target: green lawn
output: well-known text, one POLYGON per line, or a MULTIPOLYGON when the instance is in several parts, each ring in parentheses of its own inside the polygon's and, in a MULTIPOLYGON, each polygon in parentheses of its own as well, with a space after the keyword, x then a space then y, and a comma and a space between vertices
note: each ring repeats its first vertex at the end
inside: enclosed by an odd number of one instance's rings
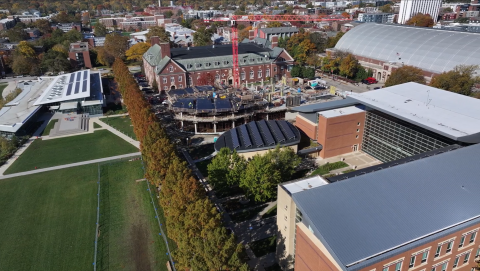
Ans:
POLYGON ((136 139, 136 138, 131 121, 130 117, 128 115, 126 116, 102 118, 100 120, 112 127, 121 132, 134 139, 136 139))
POLYGON ((94 245, 97 201, 97 165, 86 165, 77 167, 7 179, 0 181, 0 232, 2 237, 0 244, 0 270, 91 270, 94 256, 94 245))
POLYGON ((50 120, 50 121, 47 125, 45 129, 42 133, 42 136, 46 136, 50 134, 51 128, 52 130, 54 126, 58 121, 58 119, 52 119, 54 120, 50 120))
POLYGON ((8 86, 8 83, 1 83, 0 86, 0 97, 3 98, 3 93, 4 89, 8 86))
POLYGON ((103 127, 96 122, 95 123, 94 121, 93 126, 95 129, 100 128, 101 128, 103 127))
POLYGON ((133 162, 126 161, 101 165, 101 212, 100 228, 98 261, 97 265, 100 270, 166 270, 166 264, 168 260, 167 251, 159 229, 158 224, 145 181, 135 182, 143 177, 142 163, 138 160, 133 162))
POLYGON ((312 172, 311 176, 318 175, 325 175, 329 173, 330 171, 346 167, 349 165, 342 161, 338 161, 338 162, 331 163, 327 163, 321 166, 314 171, 312 172))
POLYGON ((263 239, 250 243, 250 247, 254 253, 257 258, 276 251, 276 236, 273 236, 263 239))
POLYGON ((16 161, 6 170, 5 174, 34 170, 36 168, 44 168, 66 164, 113 156, 130 153, 138 152, 137 148, 107 130, 99 130, 91 134, 81 135, 55 139, 48 140, 36 139, 16 161))

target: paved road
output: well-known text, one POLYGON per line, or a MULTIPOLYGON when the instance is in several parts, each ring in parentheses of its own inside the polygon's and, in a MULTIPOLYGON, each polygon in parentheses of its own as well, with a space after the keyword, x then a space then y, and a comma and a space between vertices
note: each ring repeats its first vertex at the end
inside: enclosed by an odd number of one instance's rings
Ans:
POLYGON ((335 81, 331 79, 330 75, 324 74, 326 75, 320 75, 321 79, 326 81, 328 84, 328 86, 334 86, 339 90, 348 91, 352 91, 358 93, 362 93, 371 90, 376 87, 381 87, 385 84, 383 83, 379 83, 375 84, 367 85, 361 83, 357 85, 355 85, 341 81, 335 80, 335 81), (366 88, 369 87, 369 89, 366 88))
POLYGON ((37 80, 38 76, 34 76, 32 77, 28 77, 16 78, 16 77, 4 79, 0 79, 0 83, 11 82, 18 81, 16 82, 24 81, 33 80, 37 80))
POLYGON ((16 177, 29 175, 38 173, 51 171, 61 169, 73 167, 84 165, 91 164, 113 160, 131 157, 139 156, 142 154, 139 152, 135 152, 137 153, 133 153, 115 156, 103 158, 92 160, 74 163, 63 165, 46 168, 23 172, 0 176, 0 180, 2 179, 6 179, 16 177))

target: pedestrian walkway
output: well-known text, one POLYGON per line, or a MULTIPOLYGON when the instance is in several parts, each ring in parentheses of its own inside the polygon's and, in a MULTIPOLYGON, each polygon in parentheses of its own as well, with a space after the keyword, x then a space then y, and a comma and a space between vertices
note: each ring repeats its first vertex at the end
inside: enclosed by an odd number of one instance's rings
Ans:
POLYGON ((68 164, 57 166, 29 171, 0 176, 0 180, 5 179, 34 174, 56 170, 61 169, 73 167, 84 165, 93 164, 107 161, 138 156, 142 155, 139 151, 134 153, 127 154, 115 156, 103 158, 80 162, 68 164))

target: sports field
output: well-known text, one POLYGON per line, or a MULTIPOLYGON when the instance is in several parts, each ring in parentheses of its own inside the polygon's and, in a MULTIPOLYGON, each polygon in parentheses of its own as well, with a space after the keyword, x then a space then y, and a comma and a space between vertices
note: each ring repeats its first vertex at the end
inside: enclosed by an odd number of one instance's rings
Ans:
POLYGON ((98 242, 98 270, 166 270, 167 255, 164 242, 159 233, 159 229, 145 181, 136 181, 144 176, 140 161, 123 160, 99 165, 94 164, 13 178, 0 181, 0 232, 2 237, 0 244, 0 270, 93 270, 96 219, 98 170, 100 167, 101 181, 100 233, 98 242))
POLYGON ((158 224, 145 181, 136 181, 143 178, 143 171, 139 160, 131 162, 123 162, 101 166, 101 214, 98 259, 97 267, 101 270, 166 270, 166 264, 168 260, 165 244, 160 233, 158 224))
POLYGON ((106 130, 99 130, 91 134, 81 135, 61 138, 48 140, 36 139, 25 151, 4 173, 8 174, 20 172, 43 168, 90 160, 136 152, 138 152, 138 149, 121 138, 106 130))
POLYGON ((0 270, 91 270, 93 262, 97 199, 97 165, 86 165, 77 167, 2 180, 0 182, 0 270))

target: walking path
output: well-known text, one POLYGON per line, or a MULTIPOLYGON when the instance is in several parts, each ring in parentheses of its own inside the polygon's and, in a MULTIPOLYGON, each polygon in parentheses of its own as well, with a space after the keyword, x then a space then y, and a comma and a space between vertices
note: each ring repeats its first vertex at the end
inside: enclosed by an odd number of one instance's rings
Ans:
POLYGON ((138 148, 140 147, 140 142, 131 138, 119 131, 110 126, 104 122, 99 118, 98 118, 95 117, 90 119, 91 122, 96 122, 109 131, 120 137, 131 144, 138 148))
MULTIPOLYGON (((261 221, 256 219, 261 218, 260 214, 253 219, 238 223, 233 222, 228 212, 226 212, 222 205, 225 199, 218 199, 208 183, 196 166, 190 155, 185 149, 181 149, 184 156, 193 172, 197 177, 205 189, 209 198, 215 205, 223 217, 224 225, 232 230, 239 242, 245 244, 245 250, 249 258, 252 259, 247 263, 253 270, 264 271, 266 266, 270 266, 276 262, 274 253, 268 254, 259 258, 256 257, 254 253, 248 245, 248 243, 269 237, 276 233, 276 217, 273 217, 265 219, 261 221), (260 223, 261 227, 255 230, 251 227, 252 223, 260 223)), ((261 213, 262 215, 277 203, 275 202, 270 202, 267 206, 261 213)))
POLYGON ((139 151, 134 153, 127 154, 115 156, 103 158, 80 162, 68 164, 57 166, 29 171, 16 173, 7 175, 0 176, 0 180, 5 179, 22 176, 34 174, 42 172, 46 172, 61 169, 79 166, 84 165, 93 164, 107 161, 138 156, 142 155, 139 151))

